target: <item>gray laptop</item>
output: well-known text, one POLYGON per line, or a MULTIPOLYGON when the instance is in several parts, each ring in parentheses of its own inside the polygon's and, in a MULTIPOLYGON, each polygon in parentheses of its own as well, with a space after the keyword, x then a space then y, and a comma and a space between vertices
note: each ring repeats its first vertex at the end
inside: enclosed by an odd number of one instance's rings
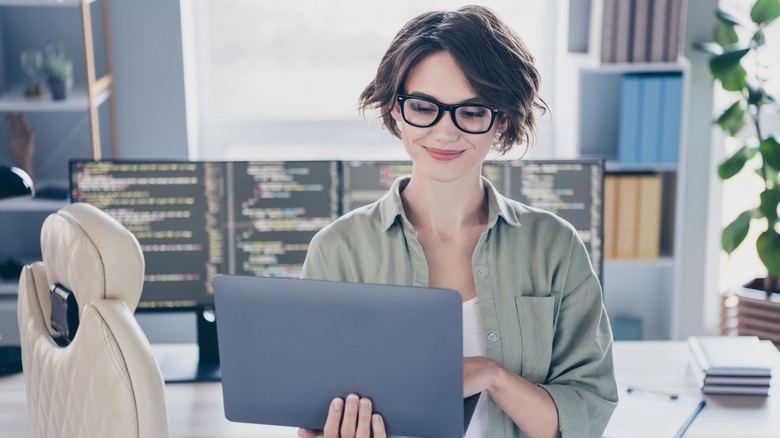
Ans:
POLYGON ((462 303, 460 294, 450 290, 276 278, 217 275, 214 281, 215 305, 225 413, 229 421, 304 427, 319 429, 325 424, 329 404, 334 397, 354 393, 371 398, 376 412, 383 414, 388 434, 424 437, 454 437, 462 435, 469 418, 464 417, 464 403, 471 411, 477 397, 463 403, 462 303))

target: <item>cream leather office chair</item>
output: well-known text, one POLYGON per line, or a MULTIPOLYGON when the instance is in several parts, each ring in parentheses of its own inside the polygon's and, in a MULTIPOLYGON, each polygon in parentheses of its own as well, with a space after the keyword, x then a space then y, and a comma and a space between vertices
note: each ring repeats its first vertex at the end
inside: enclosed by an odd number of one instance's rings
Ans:
POLYGON ((43 224, 41 238, 43 261, 26 266, 21 274, 18 310, 24 372, 32 430, 34 437, 167 437, 168 429, 163 380, 148 343, 133 315, 140 296, 144 271, 144 258, 137 240, 118 222, 102 211, 88 204, 78 203, 69 205, 50 215, 43 224), (78 305, 79 325, 69 345, 62 347, 55 341, 59 332, 52 327, 50 289, 55 283, 73 292, 78 305))

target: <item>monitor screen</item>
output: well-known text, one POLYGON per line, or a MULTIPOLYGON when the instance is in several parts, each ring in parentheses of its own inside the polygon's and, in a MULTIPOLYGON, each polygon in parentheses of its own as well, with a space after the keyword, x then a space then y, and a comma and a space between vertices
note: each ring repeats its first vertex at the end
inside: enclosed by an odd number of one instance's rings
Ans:
MULTIPOLYGON (((543 160, 490 161, 483 164, 483 175, 505 196, 531 206, 553 212, 573 225, 586 246, 595 272, 601 277, 603 256, 602 245, 604 160, 599 159, 543 160)), ((377 162, 351 161, 343 164, 343 185, 342 210, 346 212, 375 201, 383 195, 397 177, 411 173, 411 162, 377 162)))
POLYGON ((183 162, 71 161, 71 202, 87 202, 100 208, 123 224, 139 240, 146 262, 144 286, 138 310, 192 309, 213 304, 212 279, 216 273, 290 277, 299 277, 309 242, 315 233, 339 216, 338 183, 339 179, 338 162, 183 162))
POLYGON ((339 193, 339 163, 335 161, 305 162, 160 162, 115 160, 111 161, 70 161, 70 193, 72 202, 85 202, 95 205, 116 219, 135 235, 143 251, 146 263, 143 288, 138 311, 195 311, 199 352, 197 357, 158 361, 166 382, 220 379, 212 282, 217 273, 265 276, 299 277, 310 240, 316 232, 337 218, 340 212, 339 193))

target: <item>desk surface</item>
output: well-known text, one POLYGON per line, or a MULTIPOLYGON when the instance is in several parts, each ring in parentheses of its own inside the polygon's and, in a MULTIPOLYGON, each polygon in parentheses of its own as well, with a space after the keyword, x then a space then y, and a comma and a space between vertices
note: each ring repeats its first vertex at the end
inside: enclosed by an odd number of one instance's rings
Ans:
MULTIPOLYGON (((166 384, 166 397, 171 437, 297 437, 296 429, 291 428, 231 423, 224 418, 220 383, 200 383, 182 384, 166 384)), ((680 394, 698 397, 702 396, 688 368, 689 353, 687 343, 679 341, 666 342, 647 341, 643 342, 615 342, 614 354, 618 385, 676 392, 680 394)), ((780 437, 780 389, 775 382, 770 397, 738 396, 704 396, 708 403, 687 431, 685 437, 780 437)), ((0 377, 0 427, 3 437, 28 437, 30 433, 23 374, 0 377)))

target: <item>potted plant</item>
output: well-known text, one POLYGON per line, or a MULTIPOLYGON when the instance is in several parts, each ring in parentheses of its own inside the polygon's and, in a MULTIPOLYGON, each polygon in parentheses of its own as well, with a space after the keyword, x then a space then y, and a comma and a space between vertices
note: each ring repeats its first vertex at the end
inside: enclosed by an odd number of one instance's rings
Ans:
POLYGON ((60 45, 59 49, 55 49, 50 45, 45 46, 46 60, 44 66, 44 71, 46 75, 48 84, 54 100, 63 100, 69 95, 73 85, 73 65, 71 60, 64 56, 64 50, 60 45))
POLYGON ((734 102, 719 115, 714 123, 730 136, 743 140, 742 146, 718 167, 718 176, 727 181, 747 166, 755 166, 755 173, 762 181, 762 191, 757 194, 758 206, 742 212, 723 230, 721 243, 724 251, 730 254, 744 241, 751 227, 758 227, 760 232, 755 245, 757 255, 766 269, 766 277, 755 279, 736 291, 739 298, 737 314, 739 333, 757 335, 774 341, 780 346, 780 241, 778 209, 780 202, 780 144, 770 128, 762 124, 762 113, 779 110, 778 101, 764 86, 766 78, 780 75, 779 67, 765 64, 766 59, 759 55, 769 55, 770 61, 776 61, 776 54, 761 52, 766 41, 765 29, 780 16, 780 0, 756 0, 752 5, 750 14, 751 22, 747 23, 722 10, 718 10, 713 42, 696 44, 697 48, 711 54, 709 69, 715 81, 735 98, 734 102), (753 66, 753 70, 745 69, 745 65, 753 66))

